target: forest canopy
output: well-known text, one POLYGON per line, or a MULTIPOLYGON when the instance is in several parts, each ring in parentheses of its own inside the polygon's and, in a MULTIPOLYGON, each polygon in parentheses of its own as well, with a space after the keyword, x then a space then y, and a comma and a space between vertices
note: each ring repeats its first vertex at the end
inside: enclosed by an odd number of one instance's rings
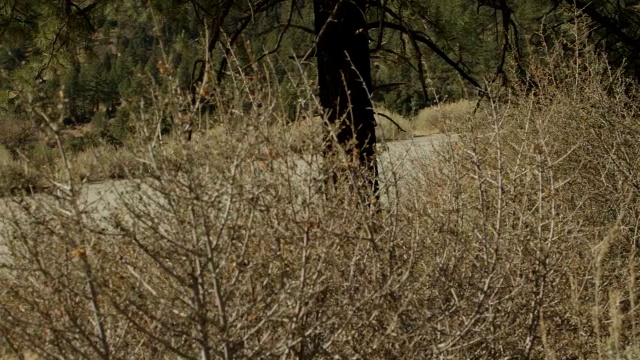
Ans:
MULTIPOLYGON (((147 1, 143 7, 136 2, 115 0, 79 1, 4 0, 0 6, 0 63, 3 91, 17 92, 38 89, 50 96, 63 87, 69 97, 68 116, 75 121, 88 121, 102 111, 112 118, 123 100, 145 95, 145 81, 161 81, 160 73, 166 65, 173 71, 179 87, 187 90, 198 77, 197 61, 208 53, 219 82, 228 71, 227 58, 231 53, 242 68, 263 60, 267 54, 277 59, 272 80, 286 83, 286 72, 295 66, 293 58, 306 64, 313 62, 314 41, 313 4, 309 1, 223 1, 219 2, 183 1, 147 1)), ((599 1, 585 2, 569 0, 502 1, 458 0, 451 1, 373 0, 365 2, 371 62, 374 100, 395 111, 408 115, 437 102, 477 96, 479 87, 501 76, 510 80, 526 76, 526 62, 543 46, 584 40, 575 38, 572 25, 579 21, 588 28, 587 39, 609 55, 614 63, 625 66, 632 76, 638 76, 638 45, 640 10, 638 1, 599 1), (521 74, 506 74, 505 66, 511 64, 521 70, 521 74)), ((287 96, 293 96, 294 89, 282 86, 287 96)))

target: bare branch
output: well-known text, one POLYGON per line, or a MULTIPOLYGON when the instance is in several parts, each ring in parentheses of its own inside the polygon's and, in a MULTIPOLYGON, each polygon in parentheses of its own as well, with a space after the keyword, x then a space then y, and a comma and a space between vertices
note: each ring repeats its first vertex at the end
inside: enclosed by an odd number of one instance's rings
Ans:
POLYGON ((408 132, 402 128, 397 122, 387 115, 379 112, 375 112, 375 114, 385 118, 395 125, 401 132, 408 132))
MULTIPOLYGON (((385 27, 399 31, 407 34, 418 42, 424 44, 437 54, 442 59, 461 75, 460 76, 471 84, 480 91, 484 92, 483 87, 470 75, 463 70, 458 63, 454 61, 445 53, 430 39, 423 33, 413 30, 411 30, 404 26, 391 22, 385 22, 385 27)), ((377 23, 369 23, 367 27, 369 29, 375 28, 380 25, 377 23)))

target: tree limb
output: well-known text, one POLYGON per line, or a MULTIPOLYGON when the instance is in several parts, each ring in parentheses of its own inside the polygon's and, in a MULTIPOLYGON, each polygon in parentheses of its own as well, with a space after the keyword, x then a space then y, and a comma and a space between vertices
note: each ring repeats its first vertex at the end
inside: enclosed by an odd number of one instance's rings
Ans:
MULTIPOLYGON (((407 28, 407 27, 391 22, 385 21, 384 26, 390 29, 396 30, 406 34, 412 37, 417 41, 425 45, 455 70, 457 71, 460 76, 480 91, 484 91, 482 86, 472 77, 468 74, 454 61, 436 45, 432 40, 428 38, 426 34, 413 30, 407 28)), ((367 25, 367 29, 370 29, 378 27, 380 23, 376 22, 367 25)))
POLYGON ((640 46, 638 39, 633 38, 623 31, 612 19, 607 16, 602 14, 593 6, 592 2, 586 2, 582 0, 566 0, 564 1, 572 7, 575 7, 596 22, 604 27, 605 29, 613 34, 622 42, 627 46, 634 49, 638 49, 640 46))
POLYGON ((380 116, 385 118, 395 125, 401 132, 408 132, 402 128, 397 122, 387 115, 379 112, 375 112, 376 115, 380 116))

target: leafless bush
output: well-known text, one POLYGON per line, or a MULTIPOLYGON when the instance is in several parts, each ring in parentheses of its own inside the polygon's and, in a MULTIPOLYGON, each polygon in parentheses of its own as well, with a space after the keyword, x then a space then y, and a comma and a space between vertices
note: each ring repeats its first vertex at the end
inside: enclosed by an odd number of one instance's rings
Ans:
POLYGON ((385 174, 390 191, 398 191, 375 212, 360 205, 349 184, 338 184, 329 193, 320 169, 339 165, 320 160, 318 139, 310 138, 291 153, 292 134, 282 130, 277 102, 265 89, 240 76, 232 97, 220 95, 215 114, 221 126, 216 131, 196 132, 191 143, 176 137, 135 154, 148 169, 148 176, 117 183, 112 193, 117 194, 114 206, 94 207, 85 200, 81 183, 64 181, 39 198, 11 198, 8 232, 12 263, 2 280, 0 330, 8 352, 37 354, 45 358, 507 358, 631 358, 638 352, 637 245, 639 154, 637 91, 598 57, 585 50, 571 66, 531 70, 539 86, 534 93, 525 88, 491 97, 470 120, 466 132, 441 143, 438 156, 415 161, 412 173, 385 174))
MULTIPOLYGON (((461 246, 462 269, 444 274, 450 292, 459 284, 472 280, 471 290, 487 283, 488 302, 471 301, 468 305, 485 307, 472 329, 482 329, 482 335, 468 333, 468 348, 490 358, 505 356, 565 358, 609 358, 633 357, 637 339, 637 228, 639 204, 637 199, 639 166, 637 160, 640 149, 635 143, 639 141, 637 89, 597 56, 585 49, 570 63, 561 67, 532 68, 532 78, 540 87, 532 91, 525 87, 501 94, 483 106, 484 113, 471 119, 460 142, 453 142, 436 165, 417 175, 415 185, 426 190, 422 199, 434 217, 436 237, 447 239, 433 254, 448 253, 461 246)), ((474 352, 461 357, 476 357, 474 352)), ((439 292, 447 293, 447 286, 439 292)))
POLYGON ((37 141, 34 135, 34 125, 24 119, 19 119, 4 112, 3 117, 0 121, 0 145, 10 152, 13 157, 17 158, 20 151, 24 152, 37 141))

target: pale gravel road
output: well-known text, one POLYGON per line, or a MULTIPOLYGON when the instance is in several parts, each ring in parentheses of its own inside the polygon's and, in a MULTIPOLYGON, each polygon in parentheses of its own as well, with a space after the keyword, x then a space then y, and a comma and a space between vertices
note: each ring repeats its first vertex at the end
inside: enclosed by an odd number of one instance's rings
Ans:
MULTIPOLYGON (((440 134, 428 136, 416 138, 411 140, 402 140, 387 143, 379 148, 379 165, 382 183, 386 183, 384 179, 393 171, 396 175, 410 174, 417 161, 432 157, 435 149, 453 138, 440 134)), ((86 185, 82 188, 81 202, 83 207, 100 216, 106 215, 114 208, 118 206, 121 193, 133 188, 133 180, 118 180, 86 185)), ((4 272, 2 268, 10 264, 10 257, 8 253, 7 242, 10 231, 10 227, 6 218, 10 215, 11 203, 12 199, 0 199, 0 275, 4 272)), ((34 201, 47 201, 46 195, 36 195, 30 199, 34 201)))

